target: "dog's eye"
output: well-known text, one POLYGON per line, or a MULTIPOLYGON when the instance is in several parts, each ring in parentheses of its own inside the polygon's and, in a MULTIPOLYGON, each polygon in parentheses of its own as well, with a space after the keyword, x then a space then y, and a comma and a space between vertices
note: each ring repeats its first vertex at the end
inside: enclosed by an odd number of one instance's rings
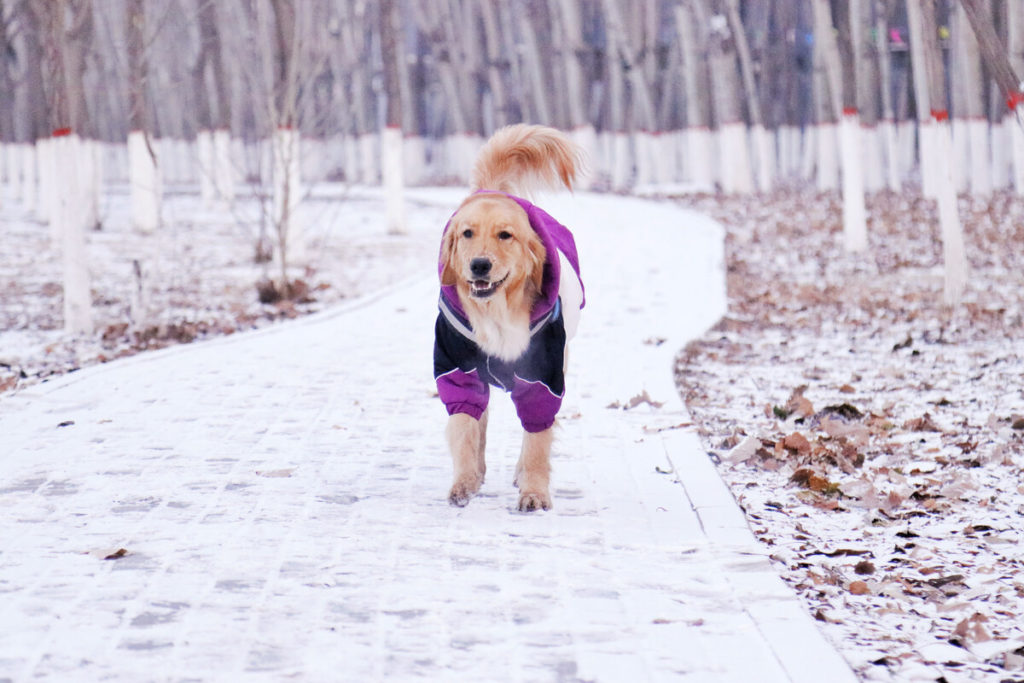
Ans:
POLYGON ((497 236, 498 236, 499 240, 507 240, 512 238, 513 236, 510 232, 506 231, 503 231, 499 232, 497 236))
POLYGON ((473 232, 471 229, 467 229, 462 232, 463 237, 468 239, 473 237, 473 232))

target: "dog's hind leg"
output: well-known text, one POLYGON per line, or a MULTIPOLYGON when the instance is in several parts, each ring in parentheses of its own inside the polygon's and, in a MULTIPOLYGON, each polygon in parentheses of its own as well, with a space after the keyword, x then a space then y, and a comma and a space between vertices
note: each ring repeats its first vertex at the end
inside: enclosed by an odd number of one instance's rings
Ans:
POLYGON ((486 419, 478 420, 467 414, 457 413, 449 418, 446 432, 454 466, 454 480, 449 495, 449 503, 460 507, 465 506, 479 490, 484 477, 482 451, 486 419))
POLYGON ((518 510, 528 512, 541 509, 548 510, 552 505, 549 492, 550 472, 550 454, 554 437, 554 428, 549 428, 539 432, 524 432, 522 452, 516 471, 515 484, 520 490, 518 510))

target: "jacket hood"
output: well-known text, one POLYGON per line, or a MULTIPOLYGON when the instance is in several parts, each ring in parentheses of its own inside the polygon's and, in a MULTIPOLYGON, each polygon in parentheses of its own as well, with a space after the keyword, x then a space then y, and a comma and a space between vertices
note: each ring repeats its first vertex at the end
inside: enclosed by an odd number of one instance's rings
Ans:
MULTIPOLYGON (((545 316, 553 309, 558 298, 558 292, 561 273, 561 262, 557 254, 562 253, 572 266, 578 278, 580 274, 578 256, 574 239, 569 230, 544 211, 525 199, 502 192, 486 190, 481 190, 474 194, 484 193, 501 195, 513 200, 526 212, 530 225, 541 240, 545 248, 546 258, 540 296, 535 303, 531 315, 531 322, 535 322, 545 316)), ((467 318, 459 299, 456 287, 441 285, 441 293, 450 307, 462 317, 467 318)), ((439 278, 443 270, 442 255, 439 251, 438 268, 439 278)), ((450 226, 454 213, 445 226, 442 236, 446 233, 450 226)))

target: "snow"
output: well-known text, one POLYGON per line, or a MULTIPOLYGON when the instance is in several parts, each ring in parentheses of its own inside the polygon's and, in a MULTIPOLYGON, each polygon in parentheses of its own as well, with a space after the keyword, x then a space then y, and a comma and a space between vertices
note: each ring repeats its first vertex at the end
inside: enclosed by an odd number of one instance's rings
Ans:
MULTIPOLYGON (((520 436, 509 401, 493 400, 487 483, 464 510, 446 503, 451 466, 443 445, 444 412, 434 393, 429 363, 436 298, 436 239, 461 190, 409 191, 410 234, 382 248, 384 204, 379 193, 320 189, 336 219, 349 230, 332 247, 325 227, 322 249, 347 256, 341 264, 323 260, 317 278, 360 266, 373 285, 365 295, 282 325, 141 354, 21 388, 0 398, 4 453, 0 463, 0 592, 0 672, 10 676, 133 680, 171 672, 201 679, 405 680, 662 680, 688 674, 700 680, 842 681, 854 678, 790 590, 779 579, 697 438, 672 382, 675 351, 718 319, 725 306, 722 235, 715 222, 661 202, 583 194, 550 198, 540 204, 576 231, 589 300, 571 355, 567 398, 555 447, 552 512, 517 515, 511 479, 520 436)), ((151 237, 167 249, 156 281, 201 278, 216 289, 235 287, 251 275, 242 227, 202 213, 197 192, 167 202, 166 229, 151 237)), ((133 243, 116 226, 128 210, 124 196, 114 197, 103 233, 90 234, 100 292, 115 291, 133 243)), ((38 225, 3 223, 22 240, 38 225)), ((32 269, 41 279, 52 265, 45 258, 32 269)), ((154 299, 175 302, 158 288, 154 299)))
POLYGON ((1024 201, 1007 193, 959 202, 972 274, 960 308, 944 309, 937 207, 910 192, 872 196, 869 205, 869 249, 862 257, 842 253, 841 212, 836 195, 781 194, 751 198, 688 198, 683 203, 710 213, 726 224, 730 314, 678 358, 677 377, 704 443, 784 578, 799 592, 828 635, 864 680, 1014 680, 1024 651, 1021 516, 1024 512, 1024 414, 1021 289, 1024 266, 1020 245, 1024 201))

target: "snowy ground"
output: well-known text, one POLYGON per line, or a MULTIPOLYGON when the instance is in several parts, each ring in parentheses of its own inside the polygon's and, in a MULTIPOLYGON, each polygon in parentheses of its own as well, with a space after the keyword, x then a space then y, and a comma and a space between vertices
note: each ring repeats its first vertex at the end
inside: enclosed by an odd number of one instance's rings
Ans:
POLYGON ((381 235, 378 219, 379 207, 374 193, 327 184, 314 186, 300 207, 311 245, 303 267, 291 273, 309 286, 309 302, 260 305, 255 284, 273 273, 269 264, 254 262, 264 207, 252 193, 239 199, 232 208, 204 209, 193 188, 181 187, 165 195, 163 213, 165 227, 152 236, 141 235, 129 226, 129 194, 125 185, 113 185, 101 198, 101 229, 88 234, 97 338, 69 340, 62 333, 61 263, 59 251, 51 247, 49 228, 24 212, 9 192, 0 195, 0 223, 3 227, 4 243, 0 258, 0 391, 31 384, 45 377, 149 349, 230 333, 320 309, 343 300, 357 297, 413 275, 418 254, 437 247, 433 227, 447 218, 449 209, 410 201, 411 234, 404 236, 381 235), (146 297, 140 301, 135 262, 139 262, 146 297))
MULTIPOLYGON (((698 441, 671 379, 671 362, 677 350, 724 311, 721 232, 703 217, 665 205, 618 197, 560 198, 544 205, 577 230, 589 301, 572 359, 553 473, 554 511, 517 515, 511 481, 518 436, 509 402, 495 397, 487 483, 464 510, 445 503, 451 467, 441 439, 444 417, 428 371, 437 285, 433 274, 438 231, 461 192, 421 191, 412 235, 391 242, 408 260, 367 249, 378 293, 285 325, 131 357, 40 383, 27 378, 0 400, 0 508, 0 676, 137 680, 162 675, 207 679, 398 680, 615 680, 845 681, 853 675, 770 564, 698 441)), ((233 277, 220 282, 215 262, 190 271, 221 294, 247 291, 244 238, 233 277)), ((196 218, 179 251, 187 260, 220 253, 203 236, 217 227, 196 218)), ((238 297, 223 305, 186 296, 184 302, 220 321, 229 321, 238 297)), ((382 215, 380 203, 345 221, 359 241, 365 216, 382 215)), ((28 334, 20 362, 34 368, 40 348, 28 334)), ((47 293, 35 288, 26 311, 44 310, 47 293)), ((164 261, 173 282, 191 281, 164 261)), ((327 258, 311 279, 337 267, 327 258)))
POLYGON ((730 315, 678 357, 677 380, 707 447, 778 567, 862 678, 869 680, 1024 680, 1024 389, 1024 200, 1008 196, 960 201, 973 277, 963 305, 955 311, 941 310, 941 251, 934 208, 914 195, 879 195, 870 199, 869 253, 855 257, 842 254, 838 197, 779 194, 773 197, 685 199, 684 203, 715 216, 726 225, 730 315))

